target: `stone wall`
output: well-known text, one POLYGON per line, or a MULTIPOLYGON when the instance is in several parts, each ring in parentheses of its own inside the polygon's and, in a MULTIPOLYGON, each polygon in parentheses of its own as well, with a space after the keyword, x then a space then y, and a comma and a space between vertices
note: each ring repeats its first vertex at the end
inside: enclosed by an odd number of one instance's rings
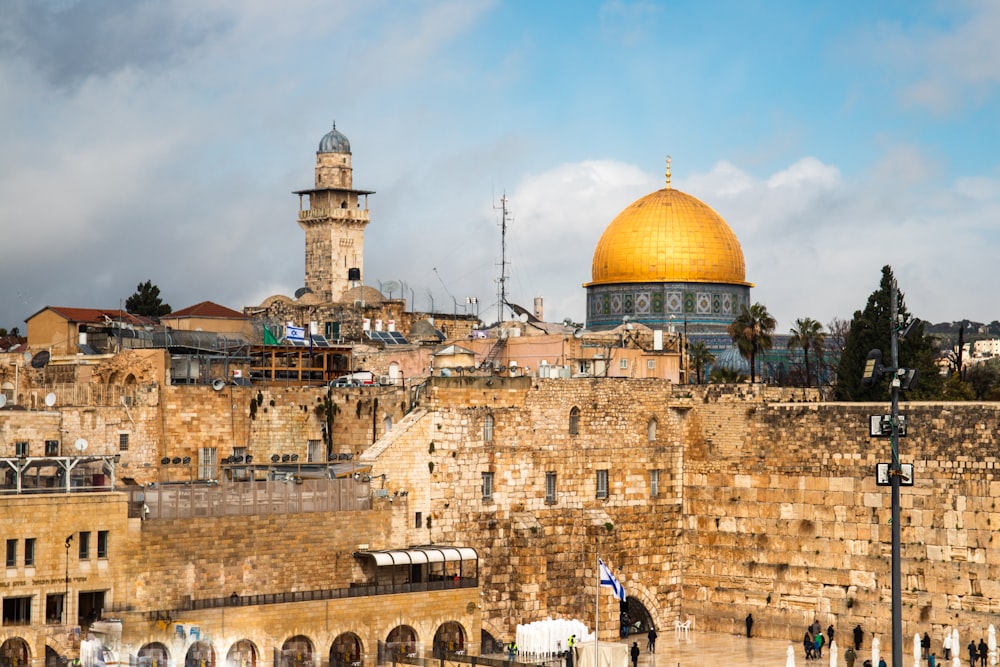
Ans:
MULTIPOLYGON (((691 616, 696 628, 738 632, 747 613, 752 611, 761 634, 799 639, 804 626, 816 618, 845 632, 858 623, 887 640, 889 628, 890 489, 874 485, 875 463, 889 460, 889 440, 868 437, 868 415, 888 413, 888 404, 827 404, 816 391, 740 386, 679 387, 655 380, 492 378, 433 378, 421 410, 363 456, 415 497, 410 505, 434 522, 419 535, 430 541, 476 546, 481 558, 485 626, 498 636, 510 635, 515 624, 552 616, 578 617, 592 622, 596 554, 616 567, 630 595, 640 599, 659 628, 691 616), (596 471, 609 470, 609 498, 596 498, 596 471), (545 473, 555 473, 558 492, 554 504, 545 500, 545 473), (494 474, 493 498, 482 498, 482 473, 494 474), (650 498, 650 470, 660 471, 660 495, 650 498), (569 415, 573 407, 581 409, 577 436, 569 433, 569 415), (486 417, 494 419, 493 442, 483 439, 486 417), (648 440, 650 419, 657 420, 656 441, 648 440)), ((955 625, 978 636, 1000 609, 1000 538, 993 539, 1000 526, 997 431, 1000 407, 992 404, 902 404, 910 434, 901 439, 902 461, 915 463, 916 484, 902 490, 904 632, 928 632, 938 642, 945 626, 955 625)), ((613 636, 618 611, 609 594, 601 597, 601 627, 613 636)))

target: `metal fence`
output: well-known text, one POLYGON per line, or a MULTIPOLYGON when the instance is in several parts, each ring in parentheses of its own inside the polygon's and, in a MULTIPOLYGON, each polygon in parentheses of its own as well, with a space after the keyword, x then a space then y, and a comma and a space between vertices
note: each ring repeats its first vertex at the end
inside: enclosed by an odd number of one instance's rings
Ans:
POLYGON ((370 485, 351 479, 301 479, 282 481, 275 480, 222 483, 163 484, 130 490, 130 500, 139 516, 147 520, 273 514, 367 510, 372 508, 370 485))

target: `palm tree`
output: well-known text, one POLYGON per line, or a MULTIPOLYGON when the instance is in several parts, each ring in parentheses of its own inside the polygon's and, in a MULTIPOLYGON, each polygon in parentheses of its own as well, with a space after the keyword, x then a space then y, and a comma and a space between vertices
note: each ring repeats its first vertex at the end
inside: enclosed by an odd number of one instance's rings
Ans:
POLYGON ((716 358, 714 354, 710 351, 704 341, 699 341, 690 345, 689 350, 689 363, 695 368, 696 384, 700 384, 702 380, 704 368, 714 362, 716 358))
POLYGON ((791 335, 787 345, 789 349, 802 348, 804 355, 805 377, 805 383, 808 387, 811 382, 811 375, 809 357, 809 350, 813 349, 817 355, 821 358, 826 335, 823 331, 822 323, 808 317, 795 320, 795 326, 790 331, 791 335))
POLYGON ((776 321, 763 304, 755 303, 748 307, 742 304, 740 315, 728 326, 728 332, 743 358, 748 360, 750 367, 750 380, 753 384, 756 379, 755 370, 756 358, 759 352, 772 348, 772 334, 776 326, 776 321))
POLYGON ((713 384, 738 384, 746 381, 747 376, 738 370, 724 367, 717 367, 712 370, 709 377, 709 382, 713 384))

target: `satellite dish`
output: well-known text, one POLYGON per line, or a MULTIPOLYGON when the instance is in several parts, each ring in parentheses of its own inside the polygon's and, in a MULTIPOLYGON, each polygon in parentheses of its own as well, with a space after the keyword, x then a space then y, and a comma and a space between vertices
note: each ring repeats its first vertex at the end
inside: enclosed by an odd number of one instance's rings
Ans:
POLYGON ((0 408, 2 408, 6 405, 7 401, 7 397, 6 394, 0 394, 0 408))
POLYGON ((622 323, 625 324, 629 323, 631 321, 631 317, 627 315, 624 315, 622 319, 622 323))
POLYGON ((313 293, 310 288, 304 286, 297 289, 294 293, 295 298, 298 299, 307 294, 313 293))
POLYGON ((224 388, 226 384, 224 380, 216 378, 218 379, 213 380, 211 385, 214 391, 220 391, 224 388))
POLYGON ((529 317, 527 313, 522 313, 518 316, 518 320, 523 323, 527 322, 529 317))
POLYGON ((74 446, 76 450, 80 452, 84 452, 87 448, 88 444, 87 440, 83 438, 80 438, 75 441, 74 446))
POLYGON ((44 367, 50 360, 50 354, 46 349, 35 354, 31 359, 30 364, 33 368, 40 369, 44 367))
POLYGON ((23 352, 23 356, 25 363, 29 363, 32 359, 32 354, 28 351, 23 352))
POLYGON ((49 392, 45 397, 44 402, 46 406, 51 407, 55 405, 56 401, 56 396, 54 392, 49 392))
POLYGON ((578 339, 582 338, 583 334, 583 330, 584 329, 578 328, 574 330, 573 335, 574 338, 578 339))
POLYGON ((390 294, 395 291, 400 289, 400 282, 393 280, 383 283, 382 288, 390 294))

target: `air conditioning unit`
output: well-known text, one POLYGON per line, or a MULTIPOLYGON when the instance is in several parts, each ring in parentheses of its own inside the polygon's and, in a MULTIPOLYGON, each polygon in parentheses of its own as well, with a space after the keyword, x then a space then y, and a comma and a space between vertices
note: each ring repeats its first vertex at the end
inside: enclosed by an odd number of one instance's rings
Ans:
POLYGON ((378 381, 380 385, 390 385, 395 384, 390 376, 387 375, 379 376, 378 381))

